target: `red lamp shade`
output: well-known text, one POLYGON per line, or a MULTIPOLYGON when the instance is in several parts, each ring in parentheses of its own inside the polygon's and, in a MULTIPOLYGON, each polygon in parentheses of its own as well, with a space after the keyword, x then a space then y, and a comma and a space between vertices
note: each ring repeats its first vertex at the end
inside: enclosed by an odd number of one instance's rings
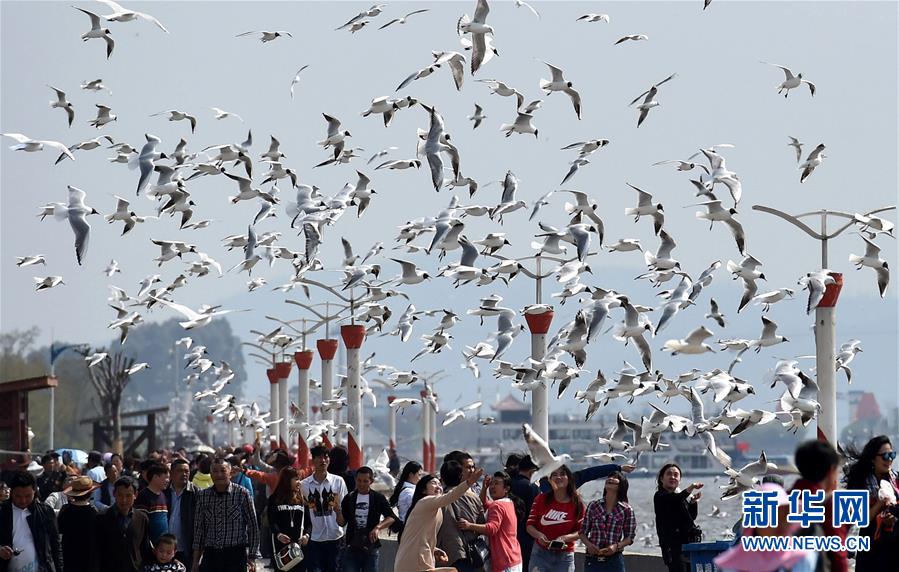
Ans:
POLYGON ((279 362, 275 364, 275 368, 279 379, 285 379, 289 377, 292 367, 292 361, 285 361, 283 362, 279 362))
POLYGON ((362 325, 345 325, 340 328, 342 338, 347 349, 360 349, 365 337, 365 327, 362 325))
POLYGON ((301 370, 306 370, 310 369, 313 359, 315 353, 311 350, 305 350, 303 351, 295 352, 294 357, 297 367, 301 370))
POLYGON ((555 313, 551 310, 545 312, 537 314, 525 314, 525 318, 528 325, 529 329, 532 334, 547 334, 555 313))
POLYGON ((826 286, 825 294, 819 303, 817 307, 835 307, 837 303, 843 284, 843 273, 830 272, 829 275, 834 278, 834 283, 826 286))
POLYGON ((321 339, 316 341, 316 346, 323 361, 333 360, 336 354, 338 347, 338 339, 321 339))

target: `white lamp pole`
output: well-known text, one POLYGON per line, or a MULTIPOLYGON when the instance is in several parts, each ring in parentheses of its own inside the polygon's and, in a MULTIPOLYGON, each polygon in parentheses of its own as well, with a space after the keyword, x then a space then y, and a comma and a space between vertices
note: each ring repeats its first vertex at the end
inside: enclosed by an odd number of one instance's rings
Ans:
MULTIPOLYGON (((843 282, 841 273, 829 272, 834 279, 834 284, 828 285, 824 297, 818 305, 815 312, 816 364, 816 374, 819 390, 818 399, 821 409, 817 418, 818 430, 818 438, 836 446, 838 440, 835 353, 836 327, 835 308, 843 282)), ((820 242, 821 250, 821 268, 826 270, 828 266, 828 241, 856 224, 855 214, 823 209, 793 216, 773 208, 761 205, 753 205, 753 210, 771 214, 789 222, 820 242), (835 217, 849 220, 830 234, 827 227, 828 217, 835 217), (820 230, 816 231, 800 220, 808 217, 815 217, 820 219, 820 230)), ((865 216, 897 208, 894 205, 866 212, 865 216)))

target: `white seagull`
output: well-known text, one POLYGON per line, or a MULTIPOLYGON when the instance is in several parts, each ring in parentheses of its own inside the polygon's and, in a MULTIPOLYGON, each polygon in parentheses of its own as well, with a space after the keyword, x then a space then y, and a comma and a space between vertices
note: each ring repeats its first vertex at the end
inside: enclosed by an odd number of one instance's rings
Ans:
POLYGON ((296 84, 300 82, 300 73, 304 70, 310 66, 308 64, 302 66, 295 74, 295 75, 291 82, 290 87, 290 96, 292 100, 294 96, 294 88, 296 84))
POLYGON ((149 14, 125 9, 117 3, 110 0, 97 0, 106 5, 113 10, 112 14, 100 16, 107 21, 126 22, 135 20, 139 18, 149 21, 153 23, 162 30, 168 34, 168 31, 156 18, 149 14))
POLYGON ((779 68, 785 73, 785 80, 776 87, 778 95, 779 94, 783 93, 785 98, 787 97, 790 90, 800 87, 804 83, 808 85, 811 95, 814 96, 816 91, 815 84, 807 80, 803 79, 802 74, 794 75, 792 71, 788 68, 780 65, 762 61, 761 63, 779 68))
POLYGON ((545 91, 548 96, 554 91, 561 91, 567 94, 572 102, 577 118, 581 120, 581 98, 578 92, 573 89, 573 83, 565 80, 561 69, 547 62, 542 62, 549 67, 552 75, 552 81, 541 79, 539 85, 541 89, 545 91))
POLYGON ((823 161, 827 156, 822 153, 826 147, 822 142, 809 154, 805 162, 798 167, 803 171, 799 182, 804 182, 818 166, 820 166, 823 161))
POLYGON ((489 10, 487 0, 477 0, 477 3, 473 19, 470 19, 467 14, 463 15, 457 22, 457 31, 460 36, 464 33, 471 33, 472 50, 471 71, 472 75, 477 72, 481 65, 485 60, 485 55, 487 51, 487 45, 486 34, 494 34, 494 29, 485 23, 489 10))
POLYGON ((74 120, 74 108, 70 101, 66 101, 66 93, 54 87, 48 85, 48 87, 56 92, 57 99, 50 102, 50 108, 60 108, 66 111, 68 118, 68 126, 71 127, 74 120))
POLYGON ((187 320, 178 323, 186 330, 208 325, 214 317, 223 315, 234 312, 250 311, 248 310, 219 310, 215 307, 201 306, 200 311, 195 311, 183 305, 165 300, 157 297, 152 297, 153 300, 177 311, 185 316, 187 320))
POLYGON ((20 133, 0 133, 0 136, 8 137, 18 142, 17 145, 10 146, 11 150, 30 152, 37 152, 43 150, 45 146, 50 147, 69 157, 70 159, 75 160, 74 156, 69 150, 67 146, 60 142, 49 140, 36 140, 20 133))
POLYGON ((877 280, 879 292, 882 298, 884 295, 890 279, 888 262, 880 257, 880 247, 867 237, 861 236, 866 245, 865 253, 861 256, 853 254, 849 254, 849 261, 859 269, 866 266, 874 269, 877 275, 877 280))
POLYGON ((670 76, 655 84, 648 90, 637 96, 629 105, 633 105, 642 97, 644 97, 643 102, 638 105, 637 108, 640 112, 638 119, 637 127, 639 127, 646 118, 648 116, 649 110, 660 105, 659 102, 654 99, 658 91, 658 87, 670 80, 676 77, 677 74, 671 74, 670 76))
POLYGON ((286 31, 250 31, 238 34, 236 37, 240 37, 257 34, 260 34, 260 39, 262 43, 270 42, 280 37, 291 37, 292 39, 292 34, 286 31))
POLYGON ((88 248, 91 228, 86 219, 87 215, 92 214, 100 214, 93 208, 85 205, 84 200, 87 193, 75 187, 68 186, 68 194, 67 217, 75 236, 75 247, 76 259, 79 265, 82 265, 84 259, 88 248))
POLYGON ((588 13, 577 18, 576 21, 597 22, 601 21, 604 22, 609 23, 611 18, 606 14, 588 13))
POLYGON ((528 447, 531 459, 538 467, 531 477, 531 483, 537 483, 542 478, 550 475, 561 466, 571 461, 572 457, 568 454, 554 455, 550 449, 546 441, 539 435, 535 433, 530 425, 526 423, 522 426, 524 439, 528 447))
POLYGON ((214 111, 215 115, 215 119, 220 120, 229 117, 234 117, 243 122, 244 122, 241 116, 235 113, 229 112, 216 107, 210 107, 210 109, 214 111))
POLYGON ((384 29, 389 26, 395 23, 401 24, 405 24, 407 19, 408 18, 413 15, 423 13, 429 11, 428 9, 420 9, 408 13, 403 16, 399 18, 395 18, 380 27, 379 26, 379 30, 384 29))
POLYGON ((92 12, 80 8, 74 7, 90 17, 92 26, 91 30, 82 34, 81 37, 84 42, 90 39, 97 39, 101 38, 105 40, 107 45, 107 60, 111 55, 114 48, 115 42, 110 36, 110 30, 106 28, 101 28, 100 21, 100 16, 92 12))

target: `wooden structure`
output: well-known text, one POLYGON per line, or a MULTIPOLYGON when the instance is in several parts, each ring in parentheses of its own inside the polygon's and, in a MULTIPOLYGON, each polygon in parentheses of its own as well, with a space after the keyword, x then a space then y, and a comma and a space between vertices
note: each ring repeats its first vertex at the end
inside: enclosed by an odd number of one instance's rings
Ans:
MULTIPOLYGON (((157 424, 156 419, 158 414, 166 413, 170 409, 166 406, 150 409, 121 413, 122 420, 145 416, 146 420, 145 424, 132 423, 122 424, 123 442, 123 454, 126 456, 134 454, 141 445, 146 444, 146 455, 157 449, 157 424)), ((107 451, 113 448, 112 435, 112 418, 107 416, 101 416, 80 420, 81 425, 92 424, 92 450, 107 451)))
POLYGON ((28 392, 58 387, 58 378, 50 376, 39 376, 31 378, 16 380, 0 383, 0 449, 15 451, 28 451, 30 446, 28 436, 28 392))

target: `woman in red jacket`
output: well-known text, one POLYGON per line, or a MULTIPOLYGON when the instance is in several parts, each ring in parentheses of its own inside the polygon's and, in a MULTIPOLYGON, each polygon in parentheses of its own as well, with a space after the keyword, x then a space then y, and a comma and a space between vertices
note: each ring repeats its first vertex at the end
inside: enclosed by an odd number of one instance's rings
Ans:
POLYGON ((492 572, 522 572, 522 556, 516 535, 518 518, 515 503, 509 495, 512 479, 506 472, 500 471, 494 474, 492 479, 486 476, 481 492, 481 500, 487 511, 486 524, 477 524, 461 519, 456 523, 460 530, 470 530, 487 536, 490 550, 490 562, 492 572), (492 499, 487 497, 488 488, 492 499))
POLYGON ((527 533, 535 539, 529 563, 529 572, 574 572, 574 544, 578 537, 584 514, 584 507, 577 492, 575 480, 569 468, 564 465, 551 474, 549 478, 551 492, 538 494, 532 506, 527 522, 527 533))

